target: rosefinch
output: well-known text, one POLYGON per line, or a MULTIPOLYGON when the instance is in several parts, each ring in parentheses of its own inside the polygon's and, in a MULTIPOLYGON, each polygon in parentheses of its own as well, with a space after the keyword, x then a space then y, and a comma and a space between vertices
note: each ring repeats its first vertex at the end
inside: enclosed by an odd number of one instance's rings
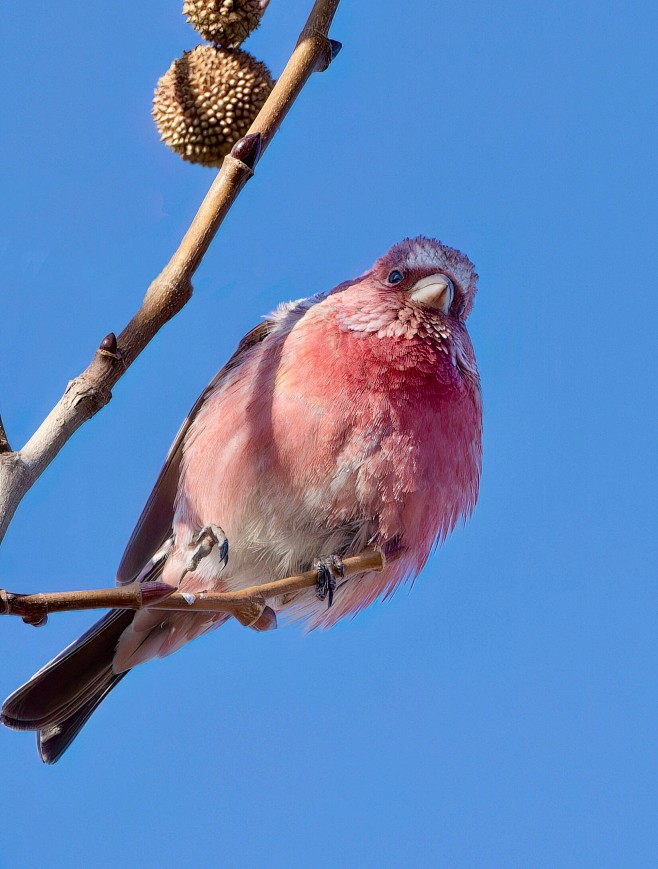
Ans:
MULTIPOLYGON (((328 626, 394 590, 403 580, 417 576, 431 551, 476 504, 481 462, 481 400, 477 367, 465 323, 473 302, 477 277, 469 260, 458 251, 421 236, 396 245, 366 273, 324 294, 281 306, 243 339, 235 353, 199 398, 176 439, 121 561, 117 582, 159 579, 186 592, 238 589, 307 570, 320 558, 320 587, 272 601, 255 628, 275 627, 277 610, 312 627, 328 626), (380 547, 387 559, 385 569, 341 582, 340 560, 369 546, 380 547), (201 560, 199 547, 205 539, 218 543, 201 560)), ((147 609, 112 611, 9 697, 3 707, 3 722, 12 728, 37 730, 40 755, 46 763, 56 761, 103 698, 138 663, 173 652, 188 641, 221 625, 229 616, 219 613, 170 613, 147 609)))

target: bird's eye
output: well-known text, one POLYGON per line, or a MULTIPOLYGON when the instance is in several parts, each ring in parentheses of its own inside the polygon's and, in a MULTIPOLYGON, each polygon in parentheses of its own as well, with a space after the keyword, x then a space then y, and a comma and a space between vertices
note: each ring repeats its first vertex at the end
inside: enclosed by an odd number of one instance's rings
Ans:
POLYGON ((393 270, 388 276, 388 283, 392 285, 396 285, 403 281, 404 277, 403 273, 398 270, 393 270))

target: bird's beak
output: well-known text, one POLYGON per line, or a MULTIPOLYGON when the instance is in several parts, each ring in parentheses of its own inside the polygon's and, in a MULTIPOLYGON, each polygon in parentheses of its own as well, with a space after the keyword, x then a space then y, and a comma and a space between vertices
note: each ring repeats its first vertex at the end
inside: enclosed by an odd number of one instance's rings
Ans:
POLYGON ((440 310, 444 313, 447 314, 452 303, 454 294, 452 283, 445 275, 439 274, 434 274, 421 279, 414 286, 410 292, 410 298, 416 302, 440 310))

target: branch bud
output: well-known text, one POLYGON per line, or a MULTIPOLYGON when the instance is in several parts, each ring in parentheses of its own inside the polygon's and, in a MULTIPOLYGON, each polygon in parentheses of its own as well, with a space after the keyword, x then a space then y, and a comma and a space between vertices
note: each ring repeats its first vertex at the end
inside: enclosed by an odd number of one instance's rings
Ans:
POLYGON ((102 353, 117 357, 117 340, 114 333, 110 332, 101 341, 98 349, 102 353))
POLYGON ((260 133, 249 134, 241 138, 233 147, 230 154, 236 159, 240 161, 253 170, 260 157, 262 146, 262 138, 260 133))

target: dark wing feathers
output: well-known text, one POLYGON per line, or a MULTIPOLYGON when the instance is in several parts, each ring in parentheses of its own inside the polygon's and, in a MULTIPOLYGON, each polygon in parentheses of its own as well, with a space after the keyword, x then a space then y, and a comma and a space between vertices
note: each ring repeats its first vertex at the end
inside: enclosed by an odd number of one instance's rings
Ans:
POLYGON ((43 762, 49 764, 55 763, 69 746, 80 730, 97 707, 107 695, 129 671, 116 675, 109 670, 97 687, 96 691, 77 711, 54 727, 48 728, 37 732, 37 745, 40 757, 43 762))
MULTIPOLYGON (((7 726, 16 729, 38 731, 38 747, 42 761, 53 764, 66 749, 101 701, 126 674, 115 674, 112 669, 112 662, 118 640, 135 615, 132 610, 115 610, 110 612, 12 694, 3 704, 1 720, 7 726)), ((236 351, 198 399, 179 432, 123 556, 116 580, 121 583, 131 582, 137 576, 170 536, 184 439, 193 420, 206 399, 226 374, 237 366, 246 352, 267 337, 275 324, 266 320, 242 339, 236 351)), ((163 566, 163 560, 155 563, 147 578, 157 577, 163 566)))
POLYGON ((241 362, 244 354, 252 347, 264 340, 271 331, 274 325, 272 321, 264 321, 244 336, 234 353, 198 398, 177 434, 152 492, 137 523, 125 550, 117 572, 117 582, 122 585, 133 581, 149 559, 159 550, 170 535, 173 519, 184 439, 197 414, 207 398, 216 388, 223 378, 241 362))
POLYGON ((6 699, 2 707, 2 722, 13 729, 38 729, 58 723, 73 713, 95 693, 99 682, 110 668, 116 645, 121 634, 130 623, 134 615, 133 610, 114 610, 106 615, 6 699))

